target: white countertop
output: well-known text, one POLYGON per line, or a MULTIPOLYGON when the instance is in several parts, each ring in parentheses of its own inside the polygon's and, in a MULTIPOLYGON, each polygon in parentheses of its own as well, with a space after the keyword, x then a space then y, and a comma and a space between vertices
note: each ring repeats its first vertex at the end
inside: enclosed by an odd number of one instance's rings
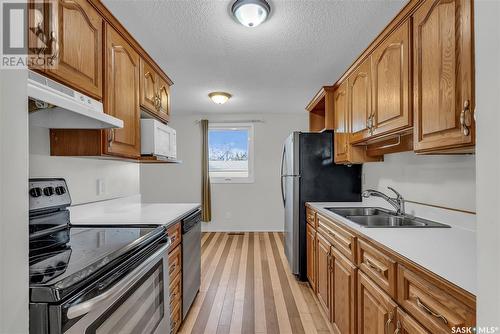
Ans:
POLYGON ((200 207, 199 203, 141 203, 141 196, 132 196, 128 197, 92 203, 73 206, 69 208, 70 212, 71 222, 74 225, 103 225, 126 224, 137 224, 168 225, 173 223, 190 212, 200 207))
POLYGON ((451 226, 451 228, 365 228, 324 208, 336 207, 375 206, 379 207, 390 208, 381 201, 369 202, 344 202, 309 203, 315 210, 325 216, 329 216, 341 222, 361 234, 389 248, 415 263, 420 265, 469 292, 476 295, 477 291, 476 264, 476 235, 474 227, 475 215, 461 213, 438 209, 424 209, 421 214, 411 213, 420 217, 434 220, 451 226))

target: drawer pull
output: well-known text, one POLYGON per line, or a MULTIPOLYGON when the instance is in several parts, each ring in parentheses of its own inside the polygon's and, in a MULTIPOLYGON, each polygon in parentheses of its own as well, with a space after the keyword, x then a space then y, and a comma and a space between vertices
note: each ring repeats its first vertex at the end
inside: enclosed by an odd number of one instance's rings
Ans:
POLYGON ((176 269, 177 265, 175 264, 174 263, 171 267, 170 265, 169 274, 173 273, 176 269))
POLYGON ((365 260, 366 265, 373 269, 374 270, 380 273, 381 275, 383 272, 384 271, 380 268, 370 260, 367 257, 365 260))
POLYGON ((392 322, 393 318, 393 314, 391 311, 388 316, 388 319, 385 325, 386 328, 385 333, 388 334, 389 334, 389 326, 392 322))
POLYGON ((448 324, 448 320, 442 315, 434 312, 426 305, 421 301, 419 297, 416 297, 416 302, 417 306, 423 310, 427 313, 435 317, 440 319, 446 324, 448 324))

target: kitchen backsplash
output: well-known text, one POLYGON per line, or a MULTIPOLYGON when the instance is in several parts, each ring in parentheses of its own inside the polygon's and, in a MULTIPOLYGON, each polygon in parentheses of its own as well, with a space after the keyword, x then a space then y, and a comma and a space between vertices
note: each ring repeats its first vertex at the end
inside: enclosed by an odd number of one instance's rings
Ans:
POLYGON ((49 139, 49 130, 43 128, 31 127, 29 133, 30 139, 29 174, 30 178, 39 177, 62 177, 66 179, 72 198, 72 204, 78 204, 114 198, 138 194, 140 193, 140 165, 136 163, 120 161, 86 158, 56 157, 50 156, 49 139))
POLYGON ((402 153, 385 155, 384 162, 363 164, 363 189, 373 188, 391 194, 386 187, 391 186, 400 192, 406 200, 456 209, 476 212, 475 201, 475 155, 423 156, 418 156, 412 152, 402 153))

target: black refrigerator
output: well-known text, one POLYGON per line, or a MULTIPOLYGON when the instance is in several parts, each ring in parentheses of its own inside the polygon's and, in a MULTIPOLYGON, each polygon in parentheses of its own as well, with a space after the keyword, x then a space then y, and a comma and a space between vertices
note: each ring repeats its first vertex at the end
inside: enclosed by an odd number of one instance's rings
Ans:
POLYGON ((292 132, 285 141, 283 148, 281 166, 281 186, 282 198, 285 211, 284 234, 285 253, 292 271, 299 280, 305 281, 307 268, 306 243, 306 225, 305 202, 361 202, 361 165, 338 165, 334 163, 333 131, 326 131, 321 133, 292 132))

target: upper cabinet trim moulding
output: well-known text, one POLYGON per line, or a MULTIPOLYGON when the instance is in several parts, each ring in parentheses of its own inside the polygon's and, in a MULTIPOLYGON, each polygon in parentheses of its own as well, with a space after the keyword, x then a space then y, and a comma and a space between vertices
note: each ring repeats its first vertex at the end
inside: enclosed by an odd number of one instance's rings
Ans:
POLYGON ((395 30, 402 24, 404 24, 404 20, 408 19, 413 13, 421 4, 425 0, 410 0, 390 22, 390 23, 383 28, 383 29, 371 43, 356 59, 351 65, 335 82, 333 86, 337 87, 338 83, 340 83, 347 79, 353 70, 359 66, 372 52, 376 48, 395 30))
POLYGON ((108 24, 112 27, 138 52, 140 56, 147 60, 168 84, 172 87, 173 82, 170 78, 159 66, 155 61, 143 48, 128 31, 117 19, 109 10, 100 0, 87 0, 98 12, 108 24))
POLYGON ((316 94, 306 107, 305 110, 309 112, 313 112, 320 101, 324 98, 328 90, 329 91, 333 93, 334 89, 334 86, 323 86, 316 94))

